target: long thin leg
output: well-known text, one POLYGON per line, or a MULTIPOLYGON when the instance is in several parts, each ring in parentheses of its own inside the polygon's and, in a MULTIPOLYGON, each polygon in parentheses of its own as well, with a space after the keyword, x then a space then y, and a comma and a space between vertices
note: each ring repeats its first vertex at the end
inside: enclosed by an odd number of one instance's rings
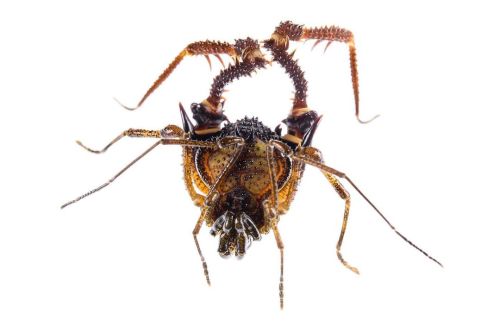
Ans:
POLYGON ((161 140, 159 141, 158 141, 132 161, 106 182, 94 189, 64 204, 60 207, 62 209, 70 205, 75 203, 88 196, 106 187, 112 183, 112 182, 143 157, 159 145, 161 144, 161 140))
POLYGON ((226 54, 234 58, 237 56, 234 46, 228 43, 216 41, 202 41, 200 42, 195 42, 190 44, 178 54, 147 91, 139 102, 136 107, 128 107, 120 103, 125 109, 133 111, 140 107, 153 92, 163 83, 186 56, 201 55, 207 56, 210 55, 215 55, 220 60, 219 54, 226 54))
MULTIPOLYGON (((216 148, 216 144, 210 142, 200 141, 185 139, 161 139, 136 158, 126 166, 110 179, 106 182, 92 190, 62 205, 61 209, 79 201, 84 198, 106 187, 116 180, 116 179, 133 165, 143 157, 156 147, 161 144, 166 145, 176 145, 198 147, 212 148, 216 148)), ((163 138, 166 135, 162 134, 163 138)))
MULTIPOLYGON (((341 253, 341 247, 347 226, 350 207, 350 195, 338 181, 334 176, 326 172, 323 172, 327 179, 339 195, 345 202, 345 206, 342 227, 336 247, 338 259, 340 260, 343 265, 355 273, 359 274, 358 269, 348 263, 343 257, 341 253)), ((286 154, 290 156, 293 154, 291 150, 280 142, 272 140, 268 147, 274 147, 286 154)), ((322 161, 321 153, 313 148, 306 148, 306 152, 310 151, 310 158, 318 161, 322 161)), ((294 162, 295 167, 294 172, 303 172, 303 163, 296 159, 294 162)), ((293 194, 291 194, 284 203, 284 205, 289 205, 293 194)), ((271 166, 274 162, 268 162, 271 166)), ((269 161, 269 156, 273 156, 268 154, 268 161, 269 161)))
POLYGON ((199 233, 201 227, 205 218, 204 214, 202 213, 199 218, 192 232, 196 247, 201 260, 204 273, 207 283, 210 287, 211 284, 209 276, 208 267, 199 244, 197 236, 199 233))
POLYGON ((277 245, 280 251, 280 277, 279 288, 280 308, 283 309, 284 303, 284 245, 277 226, 279 216, 278 213, 278 189, 276 177, 276 166, 274 152, 275 147, 271 144, 266 146, 266 156, 268 164, 271 187, 271 194, 264 204, 265 207, 266 223, 270 223, 276 240, 277 245))
POLYGON ((186 134, 181 128, 175 125, 167 125, 164 129, 160 130, 136 129, 131 128, 122 132, 102 149, 98 150, 92 149, 81 143, 81 141, 77 140, 76 143, 88 151, 94 153, 98 154, 106 152, 111 146, 120 140, 125 137, 148 138, 161 138, 165 139, 178 138, 185 138, 186 134))
POLYGON ((442 267, 443 265, 437 260, 431 256, 425 251, 420 248, 407 238, 398 231, 381 212, 366 196, 345 173, 341 172, 322 163, 318 161, 317 155, 320 154, 319 150, 308 146, 307 150, 304 149, 297 153, 292 156, 293 159, 304 162, 310 165, 314 166, 322 171, 336 176, 344 179, 351 184, 351 185, 368 203, 379 215, 388 225, 394 232, 409 244, 431 260, 442 267))
POLYGON ((279 292, 280 304, 280 308, 283 309, 284 305, 284 245, 280 235, 279 232, 277 225, 274 225, 272 229, 276 240, 277 245, 280 251, 280 273, 279 292))

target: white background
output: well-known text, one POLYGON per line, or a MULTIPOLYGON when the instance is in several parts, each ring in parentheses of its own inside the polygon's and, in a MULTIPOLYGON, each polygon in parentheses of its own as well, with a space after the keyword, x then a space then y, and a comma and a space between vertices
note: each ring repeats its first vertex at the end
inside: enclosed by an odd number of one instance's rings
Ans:
MULTIPOLYGON (((432 332, 453 331, 498 332, 499 284, 498 150, 500 115, 499 100, 498 12, 489 1, 436 2, 424 1, 306 2, 209 1, 205 2, 94 2, 20 1, 0 4, 1 205, 0 214, 0 332, 237 332, 306 330, 313 332, 432 332), (200 238, 214 284, 209 288, 205 283, 191 233, 199 212, 190 201, 183 185, 179 147, 159 147, 106 189, 61 212, 59 205, 102 183, 152 143, 147 139, 125 139, 104 155, 91 155, 74 144, 75 138, 98 148, 128 127, 159 129, 168 124, 181 124, 176 103, 199 102, 207 96, 211 80, 221 68, 214 60, 212 73, 203 58, 186 59, 162 87, 136 113, 123 110, 111 98, 115 97, 132 106, 177 53, 191 41, 210 39, 228 40, 249 36, 263 40, 285 18, 309 26, 337 24, 354 31, 358 49, 362 116, 368 118, 379 112, 382 116, 368 126, 357 123, 354 116, 347 47, 336 43, 323 55, 321 45, 311 52, 312 42, 298 45, 297 55, 309 81, 309 105, 324 116, 314 142, 330 165, 346 172, 403 233, 446 265, 443 270, 399 239, 352 188, 352 213, 343 251, 345 258, 360 269, 360 277, 343 268, 334 252, 344 205, 319 172, 308 167, 291 210, 281 220, 280 227, 285 244, 285 310, 278 310, 279 253, 271 234, 254 244, 244 260, 221 260, 216 252, 217 243, 203 227, 200 238)), ((279 65, 228 86, 226 113, 232 119, 255 114, 273 129, 289 112, 292 86, 279 65)))

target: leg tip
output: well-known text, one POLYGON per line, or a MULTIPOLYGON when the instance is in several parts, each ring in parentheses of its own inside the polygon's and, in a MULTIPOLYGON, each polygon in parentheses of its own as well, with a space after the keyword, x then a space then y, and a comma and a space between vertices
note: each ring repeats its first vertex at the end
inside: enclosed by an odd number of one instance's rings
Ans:
POLYGON ((367 124, 373 121, 381 115, 379 114, 376 115, 371 118, 372 119, 367 120, 363 120, 359 118, 359 115, 356 115, 356 117, 359 123, 363 124, 367 124))

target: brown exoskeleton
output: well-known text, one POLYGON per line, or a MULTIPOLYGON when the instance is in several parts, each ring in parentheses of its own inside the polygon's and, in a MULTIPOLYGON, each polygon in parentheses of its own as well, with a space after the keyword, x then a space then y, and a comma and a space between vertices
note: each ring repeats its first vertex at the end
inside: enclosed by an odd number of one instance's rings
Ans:
POLYGON ((287 212, 293 199, 306 164, 313 166, 321 171, 345 204, 342 226, 337 245, 337 256, 344 266, 358 274, 357 269, 348 263, 341 254, 341 246, 347 225, 350 205, 350 196, 338 179, 344 179, 366 200, 398 235, 437 264, 441 264, 402 235, 365 196, 346 174, 324 164, 321 152, 310 145, 321 118, 316 112, 308 108, 306 101, 307 85, 304 74, 288 49, 290 41, 312 40, 329 42, 338 41, 349 44, 352 81, 355 100, 356 117, 359 121, 358 75, 356 65, 356 53, 352 32, 337 27, 319 28, 306 28, 288 21, 280 24, 270 38, 260 43, 249 38, 236 40, 234 44, 211 41, 197 42, 188 45, 165 70, 147 92, 135 108, 126 108, 132 111, 140 106, 150 95, 172 72, 185 56, 194 55, 214 55, 221 61, 220 54, 229 55, 235 62, 215 77, 208 98, 191 106, 194 125, 180 103, 182 128, 171 124, 162 130, 129 129, 122 133, 101 150, 93 150, 78 142, 84 148, 94 153, 103 153, 113 144, 125 136, 133 137, 154 138, 160 139, 104 184, 65 204, 61 208, 68 206, 107 186, 137 161, 159 145, 182 145, 184 180, 191 199, 202 211, 193 231, 194 240, 203 265, 206 282, 210 284, 208 269, 198 242, 197 236, 204 222, 210 229, 210 234, 220 237, 218 251, 222 256, 244 256, 251 242, 272 231, 281 254, 281 269, 279 286, 281 307, 283 307, 283 262, 284 246, 278 230, 279 217, 287 212), (227 84, 266 66, 269 62, 278 62, 294 82, 295 93, 293 105, 289 114, 283 122, 287 127, 287 133, 282 135, 280 126, 273 131, 255 118, 245 118, 230 123, 223 111, 223 90, 227 84), (270 56, 264 53, 261 46, 269 52, 270 56))

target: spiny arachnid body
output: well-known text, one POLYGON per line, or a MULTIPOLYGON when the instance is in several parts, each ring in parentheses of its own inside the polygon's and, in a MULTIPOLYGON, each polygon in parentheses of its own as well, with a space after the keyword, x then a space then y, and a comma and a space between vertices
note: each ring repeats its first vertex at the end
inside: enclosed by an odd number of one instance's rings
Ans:
POLYGON ((279 217, 288 211, 304 171, 305 165, 310 165, 320 170, 345 204, 344 216, 336 248, 338 258, 344 266, 356 273, 357 269, 348 263, 341 254, 341 247, 347 225, 350 206, 350 196, 338 179, 346 180, 373 207, 382 218, 399 236, 436 263, 441 264, 402 235, 366 197, 346 174, 324 164, 321 152, 310 145, 321 117, 307 106, 307 83, 303 71, 293 57, 294 52, 289 52, 289 44, 293 41, 315 40, 314 46, 325 40, 328 46, 335 41, 348 44, 355 105, 355 114, 359 121, 359 94, 355 44, 351 31, 336 27, 308 28, 287 21, 281 23, 267 40, 260 42, 249 38, 236 40, 234 44, 215 41, 204 41, 192 43, 182 50, 147 91, 135 108, 124 107, 129 110, 136 110, 161 85, 186 56, 204 55, 211 65, 209 56, 213 55, 224 65, 221 55, 229 55, 234 63, 223 69, 214 79, 208 97, 201 102, 191 104, 193 123, 180 103, 182 126, 169 125, 161 130, 129 129, 124 131, 100 151, 88 148, 78 141, 79 145, 94 153, 103 153, 112 145, 124 137, 158 138, 156 142, 104 184, 64 204, 62 208, 74 203, 106 187, 135 163, 159 145, 177 145, 182 147, 184 179, 189 194, 194 204, 202 210, 193 231, 194 241, 202 263, 206 280, 210 284, 207 265, 198 242, 197 236, 204 222, 210 229, 210 233, 219 238, 218 252, 223 256, 243 257, 252 242, 272 231, 280 252, 280 273, 279 288, 280 304, 283 308, 284 286, 283 282, 284 246, 278 228, 279 217), (233 81, 265 68, 274 61, 283 67, 293 83, 295 91, 292 107, 283 122, 288 127, 284 134, 279 124, 273 131, 254 117, 241 119, 231 123, 224 113, 224 99, 222 94, 226 86, 233 81))

